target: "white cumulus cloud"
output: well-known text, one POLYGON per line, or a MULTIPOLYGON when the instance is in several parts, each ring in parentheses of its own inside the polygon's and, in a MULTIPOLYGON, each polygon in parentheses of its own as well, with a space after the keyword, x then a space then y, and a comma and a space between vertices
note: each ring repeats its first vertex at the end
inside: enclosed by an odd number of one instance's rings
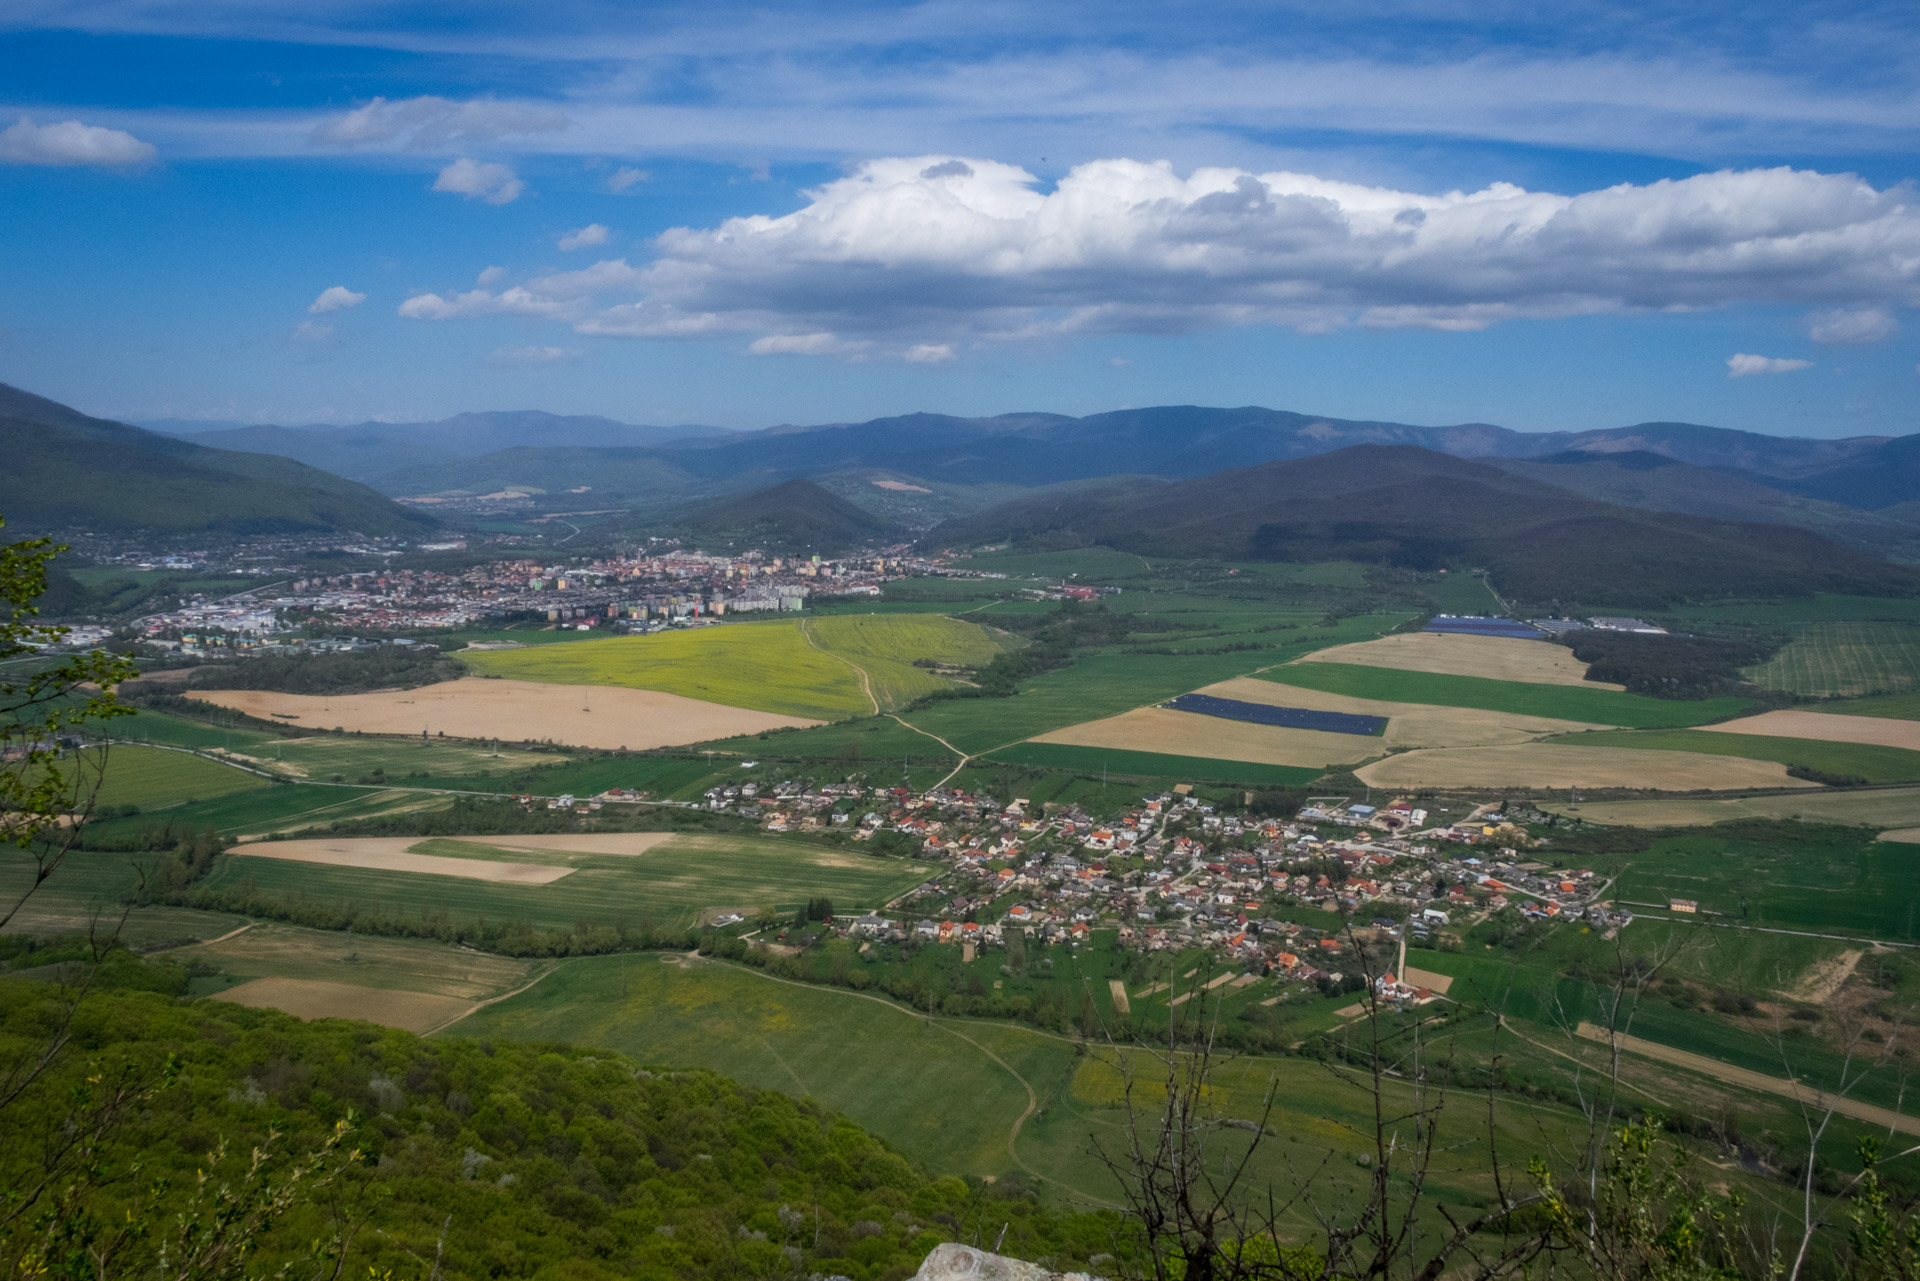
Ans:
POLYGON ((431 190, 438 192, 447 192, 485 200, 488 204, 503 205, 517 199, 524 190, 525 185, 506 164, 492 162, 477 162, 465 157, 454 160, 441 170, 431 190))
POLYGON ((310 320, 301 322, 294 331, 294 335, 297 340, 310 343, 322 343, 332 339, 335 330, 330 323, 310 320))
POLYGON ((315 146, 346 148, 395 147, 432 151, 513 136, 560 132, 569 126, 568 118, 556 109, 483 99, 460 102, 431 95, 397 100, 378 97, 345 114, 328 119, 314 129, 308 140, 315 146))
POLYGON ((1738 353, 1728 359, 1729 378, 1739 378, 1758 375, 1789 373, 1810 368, 1813 362, 1804 359, 1790 358, 1775 358, 1752 354, 1738 353))
POLYGON ((489 266, 476 275, 476 284, 480 286, 490 286, 496 283, 508 274, 505 268, 500 266, 489 266))
POLYGON ((1311 332, 1353 326, 1470 330, 1516 319, 1644 310, 1693 310, 1749 303, 1790 304, 1845 312, 1856 329, 1871 327, 1859 317, 1920 304, 1920 205, 1905 188, 1879 190, 1855 176, 1786 169, 1726 171, 1563 196, 1500 182, 1474 192, 1415 193, 1291 173, 1208 167, 1182 176, 1170 164, 1107 159, 1077 166, 1049 190, 1022 168, 989 160, 937 155, 876 160, 809 193, 793 213, 730 218, 711 228, 673 228, 652 241, 653 260, 546 277, 457 307, 454 314, 539 309, 587 334, 646 336, 734 331, 765 335, 779 352, 823 334, 872 343, 878 354, 1069 332, 1174 332, 1226 326, 1279 325, 1311 332))
POLYGON ((632 167, 622 167, 617 169, 607 180, 608 189, 615 193, 623 193, 635 185, 650 180, 651 175, 648 171, 632 167))
POLYGON ((365 301, 367 294, 353 291, 343 286, 332 286, 322 291, 308 308, 309 314, 319 314, 353 307, 365 301))
POLYGON ((1858 310, 1837 309, 1813 313, 1808 319, 1809 335, 1814 341, 1824 343, 1873 343, 1889 337, 1898 330, 1898 321, 1892 313, 1882 308, 1867 308, 1858 310))
POLYGON ((84 124, 75 119, 38 126, 25 116, 0 133, 0 163, 23 165, 126 167, 149 163, 156 158, 156 148, 123 131, 84 124))
POLYGON ((949 362, 956 358, 951 344, 917 344, 906 349, 901 358, 910 363, 931 364, 949 362))
POLYGON ((581 248, 599 246, 606 244, 610 235, 609 229, 602 224, 594 223, 578 229, 567 232, 561 236, 557 243, 558 250, 569 251, 581 248))

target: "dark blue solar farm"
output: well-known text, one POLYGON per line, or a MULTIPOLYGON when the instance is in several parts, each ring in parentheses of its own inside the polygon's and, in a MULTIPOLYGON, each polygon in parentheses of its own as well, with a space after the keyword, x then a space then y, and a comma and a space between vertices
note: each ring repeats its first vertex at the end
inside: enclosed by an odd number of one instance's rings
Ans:
POLYGON ((1337 713, 1248 702, 1200 694, 1185 694, 1164 704, 1170 709, 1260 724, 1376 737, 1384 731, 1388 719, 1384 717, 1337 713))
POLYGON ((1537 640, 1546 639, 1546 633, 1528 624, 1514 620, 1494 617, 1439 615, 1424 626, 1423 631, 1432 632, 1478 635, 1537 640))

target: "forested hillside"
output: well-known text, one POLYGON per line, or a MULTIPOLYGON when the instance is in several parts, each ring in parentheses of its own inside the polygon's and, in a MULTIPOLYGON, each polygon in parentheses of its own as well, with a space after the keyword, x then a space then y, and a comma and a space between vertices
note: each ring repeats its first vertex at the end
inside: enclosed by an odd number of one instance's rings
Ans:
MULTIPOLYGON (((1112 1247, 1112 1221, 1045 1209, 1016 1187, 929 1178, 847 1119, 778 1093, 743 1089, 711 1073, 652 1071, 616 1055, 564 1047, 421 1038, 360 1022, 301 1022, 274 1012, 126 990, 94 994, 80 1005, 55 1066, 0 1112, 0 1183, 13 1198, 0 1222, 0 1267, 13 1276, 221 1275, 219 1250, 244 1250, 248 1275, 268 1275, 288 1263, 303 1277, 337 1242, 343 1257, 322 1258, 319 1276, 675 1280, 838 1274, 859 1280, 908 1277, 935 1243, 1005 1233, 1004 1252, 1071 1266, 1112 1247), (203 1169, 224 1192, 194 1191, 203 1169), (164 1252, 177 1271, 153 1271, 164 1252), (248 1174, 256 1150, 267 1164, 248 1174)), ((0 1055, 8 1067, 31 1062, 63 1032, 63 993, 46 983, 0 980, 0 1055)), ((124 980, 178 987, 177 966, 115 966, 124 980)))

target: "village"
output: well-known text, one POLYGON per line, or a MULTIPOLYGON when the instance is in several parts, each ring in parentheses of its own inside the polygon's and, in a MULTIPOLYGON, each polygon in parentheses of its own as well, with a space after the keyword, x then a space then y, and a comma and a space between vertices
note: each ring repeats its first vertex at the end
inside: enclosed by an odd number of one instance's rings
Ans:
MULTIPOLYGON (((1357 990, 1350 950, 1359 942, 1447 949, 1470 927, 1509 909, 1530 922, 1574 922, 1608 938, 1633 920, 1632 912, 1605 899, 1612 883, 1590 870, 1557 866, 1525 827, 1544 815, 1463 803, 1458 817, 1406 797, 1375 804, 1343 797, 1315 797, 1286 818, 1230 813, 1181 789, 1149 797, 1113 820, 1096 819, 1077 806, 1036 806, 1018 798, 1007 805, 962 791, 780 781, 712 787, 698 807, 750 819, 767 832, 841 832, 880 851, 939 863, 925 882, 877 910, 833 916, 796 944, 834 935, 863 943, 957 943, 965 963, 1012 942, 1075 946, 1106 930, 1123 951, 1151 954, 1205 951, 1216 957, 1224 975, 1301 982, 1329 992, 1357 990)), ((646 799, 641 793, 616 789, 591 799, 521 800, 585 812, 646 799)), ((788 945, 789 930, 731 915, 713 921, 777 946, 788 945)), ((1433 993, 1387 978, 1380 994, 1391 1000, 1424 1001, 1433 993)))

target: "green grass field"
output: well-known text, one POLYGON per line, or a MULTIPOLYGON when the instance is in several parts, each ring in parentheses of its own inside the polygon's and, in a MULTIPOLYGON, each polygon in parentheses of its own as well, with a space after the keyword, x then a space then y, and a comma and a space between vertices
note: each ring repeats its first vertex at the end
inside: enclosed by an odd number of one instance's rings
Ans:
POLYGON ((1324 772, 1306 768, 1253 764, 1222 760, 1051 743, 1026 742, 995 752, 987 759, 1048 768, 1097 772, 1105 770, 1116 776, 1129 775, 1141 778, 1184 780, 1194 778, 1277 786, 1308 784, 1324 772))
POLYGON ((1920 626, 1891 622, 1826 622, 1807 626, 1768 662, 1746 670, 1747 677, 1764 689, 1815 697, 1850 697, 1920 690, 1920 626))
POLYGON ((925 866, 802 841, 759 837, 674 836, 639 856, 502 852, 480 837, 459 841, 427 841, 419 847, 422 853, 526 863, 559 863, 579 870, 545 885, 502 884, 444 876, 310 864, 232 854, 222 858, 203 884, 212 892, 256 892, 286 902, 304 902, 398 918, 444 914, 457 923, 523 921, 536 929, 572 929, 582 922, 660 930, 685 928, 709 911, 729 910, 750 914, 768 903, 790 911, 816 895, 834 899, 837 908, 875 907, 927 877, 925 866))
POLYGON ((1732 716, 1752 705, 1747 699, 1725 698, 1689 702, 1665 700, 1610 690, 1504 681, 1468 676, 1446 675, 1346 664, 1298 663, 1257 673, 1263 680, 1347 696, 1384 701, 1469 708, 1636 728, 1692 726, 1732 716))
POLYGON ((241 769, 184 752, 155 747, 119 744, 108 750, 105 775, 96 798, 98 805, 133 805, 147 810, 272 786, 270 781, 241 769))
POLYGON ((950 682, 912 664, 918 658, 971 668, 989 663, 1002 649, 992 634, 979 624, 940 615, 916 614, 850 615, 807 620, 802 626, 814 642, 860 667, 867 674, 873 695, 883 710, 894 710, 926 694, 950 686, 950 682))
POLYGON ((1863 779, 1872 783, 1920 782, 1920 752, 1890 747, 1793 738, 1675 729, 1603 731, 1572 734, 1549 740, 1558 744, 1589 747, 1621 747, 1685 752, 1769 761, 1863 779))
MULTIPOLYGON (((58 871, 29 896, 6 928, 8 934, 38 936, 99 932, 110 935, 125 903, 144 883, 155 886, 159 855, 83 851, 72 851, 58 871)), ((243 919, 233 914, 156 905, 134 907, 119 937, 129 945, 138 946, 155 942, 215 937, 241 924, 243 919)), ((0 859, 0 902, 10 907, 21 899, 32 886, 31 864, 14 852, 0 859)))
MULTIPOLYGON (((733 966, 646 955, 569 960, 535 987, 455 1024, 440 1035, 562 1041, 603 1046, 661 1066, 711 1068, 745 1083, 808 1097, 845 1113, 933 1172, 1001 1176, 1018 1169, 1042 1180, 1047 1198, 1112 1203, 1113 1177, 1089 1151, 1089 1136, 1110 1147, 1122 1139, 1121 1083, 1110 1050, 1079 1054, 1070 1040, 1017 1025, 922 1016, 846 990, 794 985, 733 966), (1035 1106, 1008 1152, 1014 1126, 1028 1110, 1035 1106)), ((1225 1115, 1254 1116, 1269 1084, 1277 1093, 1276 1136, 1263 1153, 1256 1184, 1325 1166, 1324 1195, 1336 1198, 1356 1192, 1368 1176, 1355 1160, 1366 1132, 1367 1095, 1306 1059, 1238 1059, 1215 1078, 1213 1098, 1225 1115)), ((1501 1102, 1496 1110, 1503 1144, 1527 1152, 1569 1125, 1570 1117, 1556 1108, 1501 1102)), ((1433 1176, 1440 1199, 1454 1206, 1487 1204, 1486 1177, 1478 1158, 1447 1161, 1433 1176)), ((1485 1133, 1485 1106, 1462 1103, 1442 1122, 1463 1159, 1485 1133)), ((1404 1106, 1403 1084, 1388 1082, 1389 1097, 1404 1106)))
POLYGON ((1920 690, 1908 693, 1884 695, 1837 701, 1820 705, 1812 710, 1829 713, 1911 720, 1920 720, 1920 690))
MULTIPOLYGON (((1406 618, 1403 613, 1345 617, 1332 627, 1317 626, 1273 634, 1269 647, 1212 654, 1156 654, 1121 651, 1091 654, 1031 679, 1011 698, 952 699, 905 715, 913 726, 948 740, 960 751, 978 755, 1014 744, 1041 733, 1158 702, 1201 686, 1291 660, 1321 648, 1378 637, 1406 618)), ((719 750, 764 752, 790 759, 845 759, 876 760, 945 755, 950 767, 954 759, 936 741, 885 718, 773 734, 764 742, 756 737, 714 741, 719 750)))
POLYGON ((608 685, 652 689, 734 706, 830 721, 874 712, 866 684, 883 709, 897 706, 950 683, 911 663, 918 658, 971 666, 989 660, 1000 648, 984 627, 936 614, 840 615, 808 620, 788 619, 667 632, 647 637, 619 637, 525 650, 493 651, 461 655, 481 674, 538 682, 608 685))
POLYGON ((101 842, 140 839, 165 827, 209 830, 226 838, 321 825, 337 820, 365 818, 401 810, 448 805, 453 799, 394 789, 291 784, 242 791, 117 819, 91 821, 89 831, 101 842))

